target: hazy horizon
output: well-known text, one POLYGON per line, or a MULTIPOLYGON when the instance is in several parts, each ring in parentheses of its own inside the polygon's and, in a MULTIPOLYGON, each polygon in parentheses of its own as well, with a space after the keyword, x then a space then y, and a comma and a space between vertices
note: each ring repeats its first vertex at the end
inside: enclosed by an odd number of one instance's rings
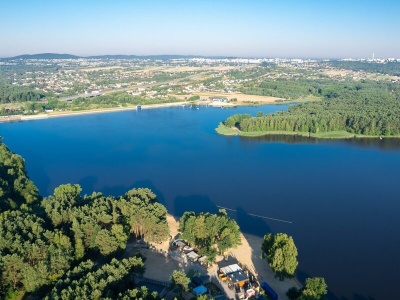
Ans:
MULTIPOLYGON (((314 60, 322 60, 326 59, 330 60, 351 59, 372 59, 372 54, 368 57, 319 57, 283 56, 278 56, 274 57, 270 56, 239 56, 217 55, 207 55, 185 54, 166 53, 156 54, 128 54, 123 54, 119 53, 113 54, 107 54, 85 55, 80 55, 72 53, 65 53, 43 52, 40 53, 23 53, 11 56, 4 57, 0 57, 0 59, 7 59, 27 55, 33 56, 36 55, 48 54, 65 55, 69 55, 76 56, 81 58, 85 58, 101 56, 136 56, 140 57, 163 56, 177 56, 199 58, 221 58, 244 59, 295 59, 314 60)), ((375 59, 382 59, 393 58, 391 57, 378 57, 377 58, 375 54, 375 59)), ((400 55, 399 58, 392 57, 396 59, 400 59, 400 55)))
POLYGON ((367 0, 345 1, 341 0, 330 3, 312 0, 301 3, 288 0, 278 1, 256 0, 248 2, 242 0, 227 2, 206 0, 199 3, 195 3, 178 0, 172 1, 127 1, 123 0, 111 2, 90 0, 82 2, 74 0, 60 3, 54 1, 44 0, 35 1, 19 0, 4 3, 3 8, 7 13, 0 20, 0 27, 9 29, 3 31, 0 37, 0 57, 4 58, 27 54, 50 53, 65 53, 80 56, 113 55, 174 55, 219 56, 253 58, 371 58, 374 52, 376 58, 400 58, 400 39, 396 38, 400 27, 400 20, 397 15, 400 4, 387 0, 378 2, 367 0))

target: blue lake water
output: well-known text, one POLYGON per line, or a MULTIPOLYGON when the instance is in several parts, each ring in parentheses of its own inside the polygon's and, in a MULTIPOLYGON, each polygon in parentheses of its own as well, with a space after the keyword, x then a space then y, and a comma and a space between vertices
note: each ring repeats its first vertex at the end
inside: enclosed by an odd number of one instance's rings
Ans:
POLYGON ((400 144, 398 140, 377 140, 322 141, 293 137, 271 137, 249 138, 219 136, 214 130, 220 121, 235 113, 250 113, 254 115, 260 110, 266 113, 286 109, 286 105, 226 109, 209 108, 193 109, 180 107, 108 113, 5 124, 0 124, 0 134, 10 149, 25 158, 29 175, 45 197, 59 185, 65 183, 80 183, 85 193, 100 191, 107 195, 119 195, 134 187, 150 187, 173 215, 179 216, 186 210, 217 212, 217 205, 237 210, 232 216, 236 218, 243 231, 261 236, 268 232, 284 232, 293 236, 299 252, 299 276, 324 276, 331 291, 330 299, 395 299, 399 296, 400 244, 400 144), (291 224, 253 217, 250 213, 291 221, 291 224))

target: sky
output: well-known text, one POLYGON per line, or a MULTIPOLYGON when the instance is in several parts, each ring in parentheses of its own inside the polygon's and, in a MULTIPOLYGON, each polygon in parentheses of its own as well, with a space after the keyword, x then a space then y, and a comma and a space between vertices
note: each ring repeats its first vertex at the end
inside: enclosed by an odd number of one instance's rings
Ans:
POLYGON ((371 58, 374 52, 376 58, 400 58, 400 1, 396 0, 272 0, 200 0, 194 1, 168 0, 0 0, 2 15, 0 19, 0 57, 8 57, 24 54, 49 53, 65 53, 83 56, 113 54, 146 55, 172 54, 187 55, 250 57, 329 58, 371 58))

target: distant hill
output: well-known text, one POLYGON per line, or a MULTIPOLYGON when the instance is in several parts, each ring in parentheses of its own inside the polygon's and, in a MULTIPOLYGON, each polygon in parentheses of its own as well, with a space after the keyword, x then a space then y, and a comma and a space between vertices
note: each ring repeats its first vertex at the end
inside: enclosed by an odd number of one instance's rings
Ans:
POLYGON ((96 59, 151 59, 162 60, 179 59, 200 58, 219 59, 228 58, 232 58, 234 57, 214 56, 207 56, 185 55, 144 55, 140 56, 134 55, 107 55, 89 56, 83 57, 85 56, 79 56, 67 54, 47 53, 42 53, 40 54, 31 54, 33 55, 28 54, 16 56, 15 57, 3 58, 3 60, 28 59, 77 59, 81 58, 96 59))
POLYGON ((28 54, 12 57, 6 59, 76 59, 81 58, 81 57, 73 55, 67 54, 47 53, 43 53, 39 54, 34 54, 32 55, 28 54))

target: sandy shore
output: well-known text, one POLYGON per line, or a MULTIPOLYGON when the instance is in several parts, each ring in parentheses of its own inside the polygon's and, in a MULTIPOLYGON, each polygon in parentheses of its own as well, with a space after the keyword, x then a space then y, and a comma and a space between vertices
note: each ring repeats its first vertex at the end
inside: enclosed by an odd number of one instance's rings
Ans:
MULTIPOLYGON (((130 106, 126 107, 107 108, 87 110, 73 111, 65 111, 61 112, 61 111, 32 115, 22 116, 20 117, 21 121, 42 119, 58 117, 73 116, 102 113, 122 111, 131 110, 137 110, 136 106, 130 106)), ((187 104, 187 102, 173 102, 171 103, 153 104, 145 105, 141 105, 141 109, 147 109, 158 108, 178 106, 180 105, 187 104)))
MULTIPOLYGON (((104 108, 87 110, 71 111, 57 111, 45 113, 41 113, 33 115, 21 115, 15 116, 15 121, 19 121, 38 120, 50 118, 70 116, 77 116, 82 115, 104 113, 122 111, 133 110, 137 110, 137 106, 128 106, 126 107, 122 107, 104 108)), ((200 105, 207 105, 217 107, 224 107, 245 106, 252 105, 275 104, 275 100, 280 98, 257 96, 240 94, 238 101, 233 103, 229 102, 198 101, 197 104, 200 105), (251 101, 240 98, 240 97, 244 97, 253 100, 251 101)), ((185 100, 180 102, 176 102, 157 104, 141 105, 141 109, 147 109, 169 107, 191 104, 185 100)), ((208 93, 207 96, 213 95, 212 93, 208 93)), ((234 96, 238 97, 238 94, 234 94, 234 96)), ((4 122, 9 120, 3 120, 4 122)))
MULTIPOLYGON (((241 245, 235 249, 230 250, 229 255, 237 259, 241 263, 249 268, 254 274, 258 274, 258 279, 260 282, 265 281, 279 294, 279 299, 288 299, 286 295, 287 290, 292 287, 301 288, 301 284, 295 279, 285 279, 283 282, 276 278, 274 273, 269 266, 266 260, 261 258, 261 245, 263 241, 263 238, 247 234, 241 234, 241 245)), ((179 222, 171 215, 167 215, 167 220, 170 230, 171 235, 173 238, 178 234, 179 222)), ((169 242, 164 242, 159 248, 164 250, 168 250, 169 242)), ((217 258, 217 260, 222 260, 223 256, 217 258)))

